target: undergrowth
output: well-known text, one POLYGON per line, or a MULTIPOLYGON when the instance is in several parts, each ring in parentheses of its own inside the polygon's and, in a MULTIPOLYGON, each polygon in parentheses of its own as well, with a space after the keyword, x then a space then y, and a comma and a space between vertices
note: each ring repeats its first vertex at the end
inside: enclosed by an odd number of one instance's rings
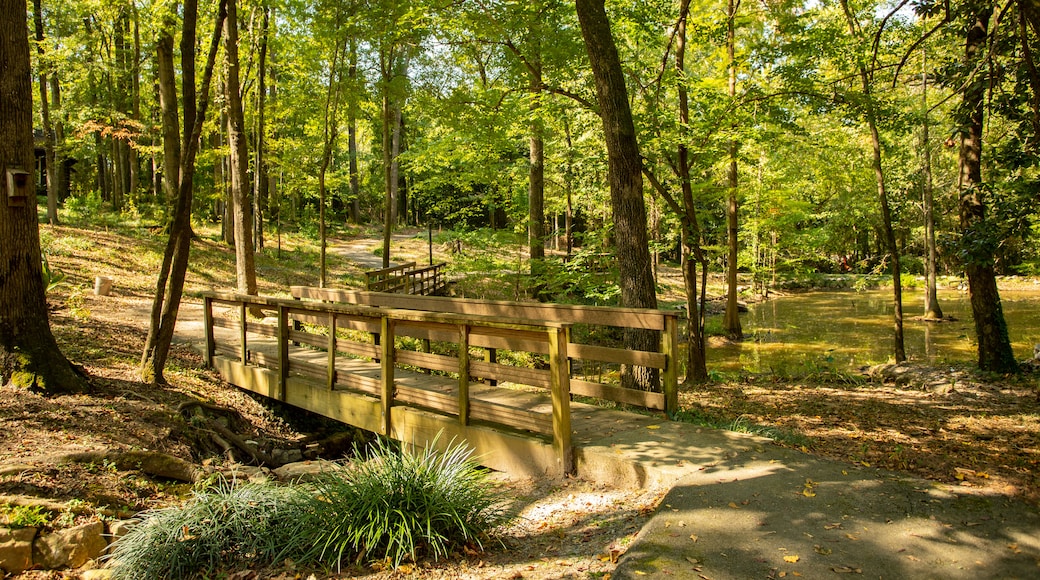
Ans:
POLYGON ((458 546, 483 548, 493 530, 512 518, 504 499, 472 457, 468 447, 452 444, 442 455, 431 446, 415 452, 403 452, 381 440, 375 444, 370 458, 348 469, 326 472, 315 483, 291 485, 224 482, 200 492, 183 505, 143 512, 128 533, 116 541, 107 561, 114 580, 212 577, 240 565, 271 566, 290 560, 299 566, 340 569, 343 563, 377 560, 396 566, 407 560, 445 557, 458 546))

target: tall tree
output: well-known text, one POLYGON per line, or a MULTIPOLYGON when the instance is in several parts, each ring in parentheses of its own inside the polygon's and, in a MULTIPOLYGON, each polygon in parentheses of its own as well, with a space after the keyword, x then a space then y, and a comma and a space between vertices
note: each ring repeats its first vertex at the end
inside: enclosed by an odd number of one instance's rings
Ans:
POLYGON ((0 184, 0 278, 3 282, 0 286, 0 382, 52 394, 87 391, 88 382, 75 371, 58 347, 50 328, 43 280, 36 197, 33 185, 34 148, 32 126, 32 91, 26 8, 24 1, 0 0, 0 93, 0 184))
POLYGON ((924 319, 929 320, 941 320, 944 316, 937 297, 937 251, 935 233, 935 215, 931 156, 929 107, 928 100, 928 75, 926 51, 922 46, 921 53, 922 68, 921 76, 922 125, 921 130, 921 154, 922 194, 924 225, 925 263, 925 279, 924 319))
MULTIPOLYGON (((899 252, 892 223, 892 216, 882 160, 881 140, 878 125, 877 103, 873 93, 873 76, 877 62, 876 54, 870 63, 864 62, 864 56, 857 54, 856 65, 862 91, 863 111, 870 133, 872 149, 872 165, 876 181, 878 197, 881 209, 882 225, 886 247, 891 259, 891 268, 893 283, 893 330, 894 358, 897 363, 906 360, 903 326, 901 279, 901 266, 899 252)), ((862 49, 864 40, 862 29, 847 0, 840 0, 847 22, 850 35, 860 43, 858 54, 862 49)), ((884 21, 876 34, 882 34, 884 21)))
POLYGON ((338 118, 339 105, 342 94, 342 77, 341 64, 344 48, 340 25, 341 13, 337 6, 334 20, 332 53, 329 59, 328 72, 328 82, 324 107, 323 138, 322 154, 318 174, 319 202, 319 229, 320 245, 319 268, 319 287, 326 287, 327 263, 327 235, 326 231, 327 223, 326 213, 327 205, 326 175, 331 162, 339 131, 338 118))
MULTIPOLYGON (((656 308, 657 302, 647 232, 645 201, 643 197, 642 164, 623 71, 603 0, 575 0, 577 13, 594 77, 607 151, 613 234, 618 264, 622 304, 627 307, 656 308)), ((623 384, 649 389, 657 387, 657 373, 642 367, 623 369, 623 384)), ((655 349, 660 338, 658 332, 629 330, 625 334, 625 344, 634 350, 655 349)))
MULTIPOLYGON (((736 139, 731 139, 728 145, 729 161, 727 175, 728 186, 727 191, 727 263, 726 267, 727 285, 727 300, 724 321, 724 325, 728 337, 733 340, 743 340, 743 333, 739 316, 738 293, 737 283, 739 238, 738 219, 738 165, 737 154, 739 145, 736 139)), ((735 110, 737 89, 736 42, 736 19, 741 0, 727 0, 727 29, 726 46, 728 66, 728 95, 735 110)))
POLYGON ((45 60, 46 56, 44 46, 45 39, 42 8, 42 0, 33 0, 33 5, 35 36, 37 45, 38 63, 40 107, 44 136, 46 185, 47 193, 47 212, 48 222, 52 225, 59 224, 58 211, 58 185, 55 150, 55 136, 50 111, 50 96, 48 92, 48 79, 49 67, 45 60))
POLYGON ((964 69, 968 74, 963 90, 959 115, 961 138, 959 154, 960 172, 960 199, 959 210, 965 268, 969 284, 969 294, 976 332, 979 367, 984 370, 998 372, 1010 372, 1018 369, 1012 350, 997 285, 993 259, 997 242, 993 237, 993 229, 987 221, 984 193, 986 185, 982 178, 983 133, 986 95, 989 80, 986 50, 993 7, 989 0, 973 0, 965 4, 967 24, 965 38, 964 69))
POLYGON ((226 70, 225 88, 227 97, 230 183, 234 220, 237 289, 241 294, 256 295, 257 289, 253 235, 253 218, 248 173, 249 164, 240 79, 240 66, 238 48, 238 29, 237 0, 227 0, 227 16, 225 20, 225 48, 226 70))
POLYGON ((176 6, 170 6, 164 16, 157 43, 157 54, 165 172, 163 176, 165 195, 175 203, 168 239, 156 284, 148 334, 142 356, 141 373, 143 380, 164 383, 163 373, 172 341, 189 260, 192 235, 191 210, 194 191, 194 174, 201 133, 209 103, 210 86, 227 10, 226 0, 220 0, 205 66, 201 91, 195 85, 195 48, 198 7, 197 0, 185 0, 182 12, 181 61, 181 77, 184 126, 183 143, 181 136, 173 52, 173 38, 176 19, 176 6))

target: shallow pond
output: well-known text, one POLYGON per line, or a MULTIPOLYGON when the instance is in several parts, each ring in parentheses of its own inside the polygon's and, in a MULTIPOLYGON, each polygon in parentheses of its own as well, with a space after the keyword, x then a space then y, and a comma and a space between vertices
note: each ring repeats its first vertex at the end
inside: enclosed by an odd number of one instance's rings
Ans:
MULTIPOLYGON (((746 340, 741 343, 708 343, 708 370, 764 372, 791 372, 824 369, 841 370, 893 360, 892 291, 888 289, 862 292, 815 292, 782 297, 750 306, 748 313, 740 315, 746 340)), ((909 360, 921 360, 936 364, 948 362, 972 362, 976 360, 975 333, 967 294, 956 290, 940 290, 938 299, 944 315, 956 318, 951 322, 926 322, 916 319, 923 310, 923 292, 905 291, 903 297, 905 349, 909 360)), ((1040 291, 1001 291, 1002 304, 1016 358, 1032 358, 1034 344, 1040 343, 1040 291)))

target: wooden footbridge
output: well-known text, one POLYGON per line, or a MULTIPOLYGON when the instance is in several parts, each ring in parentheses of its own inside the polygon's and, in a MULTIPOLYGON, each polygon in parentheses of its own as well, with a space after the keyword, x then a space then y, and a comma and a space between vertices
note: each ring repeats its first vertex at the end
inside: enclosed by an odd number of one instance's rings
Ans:
POLYGON ((669 413, 677 408, 677 322, 675 313, 651 310, 488 301, 293 287, 293 300, 219 293, 204 293, 205 361, 233 385, 407 443, 424 444, 437 438, 441 446, 453 439, 467 441, 480 462, 493 469, 535 475, 575 472, 575 442, 608 428, 607 408, 623 404, 669 413), (627 327, 660 331, 660 348, 654 351, 636 351, 597 344, 595 337, 606 334, 616 339, 627 327), (616 383, 620 364, 658 369, 663 392, 655 393, 623 388, 616 383))

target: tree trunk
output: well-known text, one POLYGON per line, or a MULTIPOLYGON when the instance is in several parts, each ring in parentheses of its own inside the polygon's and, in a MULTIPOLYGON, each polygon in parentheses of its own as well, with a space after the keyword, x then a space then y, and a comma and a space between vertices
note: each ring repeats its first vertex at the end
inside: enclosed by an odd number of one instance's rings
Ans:
POLYGON ((37 52, 40 57, 39 67, 39 84, 40 106, 44 135, 46 184, 47 196, 47 216, 49 225, 58 225, 58 182, 56 173, 55 138, 50 113, 47 75, 47 67, 43 61, 44 53, 43 43, 45 39, 42 15, 42 0, 33 0, 35 37, 37 42, 37 52))
POLYGON ((266 76, 269 30, 269 8, 265 2, 262 8, 262 23, 258 64, 258 76, 256 121, 254 179, 254 211, 256 249, 261 251, 264 247, 264 221, 267 211, 269 183, 268 168, 266 157, 266 76))
MULTIPOLYGON (((622 69, 604 6, 604 0, 576 0, 577 13, 594 77, 608 156, 608 173, 622 303, 626 307, 657 308, 647 237, 645 203, 643 197, 642 164, 622 69)), ((622 384, 650 390, 659 388, 659 377, 655 369, 637 368, 622 368, 622 384)), ((625 345, 632 350, 656 350, 660 337, 657 331, 629 330, 625 334, 625 345)))
POLYGON ((940 320, 944 317, 937 298, 937 253, 934 226, 934 212, 933 183, 931 165, 929 127, 929 112, 927 92, 928 79, 925 49, 922 48, 922 125, 921 140, 922 162, 922 189, 924 221, 925 227, 924 236, 926 260, 925 271, 926 282, 924 306, 924 319, 929 320, 940 320))
MULTIPOLYGON (((142 357, 141 374, 144 380, 156 383, 164 382, 163 372, 172 340, 190 254, 191 230, 190 222, 195 164, 205 115, 209 102, 209 91, 226 13, 226 0, 220 0, 218 11, 205 68, 200 102, 184 106, 185 113, 190 112, 192 125, 186 125, 182 144, 178 135, 177 105, 173 59, 173 40, 174 14, 166 14, 157 44, 161 104, 163 116, 164 157, 168 167, 163 176, 167 195, 172 189, 176 203, 168 241, 156 286, 151 315, 149 331, 142 357)), ((182 94, 194 100, 196 96, 194 65, 195 22, 197 18, 197 0, 185 0, 183 10, 182 49, 182 94)))
POLYGON ((43 279, 36 197, 33 187, 34 149, 32 125, 32 90, 26 7, 23 1, 0 0, 0 92, 0 182, 0 278, 3 282, 0 286, 0 383, 22 387, 49 394, 84 392, 90 387, 84 377, 76 372, 60 350, 50 328, 43 279), (12 198, 7 185, 9 172, 20 172, 20 177, 14 179, 25 193, 24 197, 12 198))
MULTIPOLYGON (((337 42, 334 46, 333 54, 330 63, 329 83, 327 89, 324 113, 323 140, 323 153, 318 175, 319 193, 319 228, 320 246, 319 269, 319 287, 326 288, 327 264, 327 257, 326 208, 327 204, 326 179, 326 174, 331 161, 338 130, 338 105, 341 94, 340 71, 340 65, 341 45, 337 42)), ((339 14, 337 13, 336 24, 339 28, 339 14)))
MULTIPOLYGON (((737 190, 738 186, 738 167, 737 160, 738 144, 735 139, 730 141, 728 149, 729 160, 728 175, 727 218, 728 243, 727 262, 727 301, 724 324, 728 338, 732 340, 743 340, 743 334, 739 316, 738 293, 738 208, 737 190)), ((739 0, 729 0, 727 10, 727 26, 728 90, 731 103, 735 110, 737 79, 735 57, 735 17, 740 4, 739 0)))
POLYGON ((251 197, 248 181, 248 155, 239 76, 237 0, 227 0, 227 16, 225 22, 226 91, 229 117, 228 134, 230 157, 230 183, 234 209, 237 289, 240 294, 257 295, 254 247, 252 233, 253 222, 251 197))
POLYGON ((542 68, 537 23, 532 26, 532 41, 534 54, 528 59, 529 67, 529 89, 532 95, 532 100, 530 105, 529 140, 529 243, 530 271, 532 275, 539 275, 543 270, 543 263, 545 256, 544 173, 544 127, 540 117, 542 105, 542 68))
MULTIPOLYGON (((978 344, 978 362, 980 369, 995 372, 1013 372, 1019 369, 1012 351, 995 276, 993 252, 997 241, 989 239, 982 190, 981 164, 985 95, 989 80, 984 67, 964 87, 962 106, 962 136, 960 150, 960 221, 963 247, 968 249, 965 267, 969 285, 969 293, 978 344)), ((968 8, 974 21, 967 32, 965 47, 965 70, 974 70, 984 56, 992 7, 989 2, 973 2, 968 8)))
POLYGON ((393 220, 394 204, 391 182, 392 177, 391 162, 391 131, 390 126, 393 117, 391 103, 389 80, 385 78, 384 83, 382 102, 382 154, 384 181, 384 220, 382 262, 383 269, 390 266, 390 255, 391 237, 394 224, 393 220))
POLYGON ((58 118, 52 119, 55 142, 55 172, 57 187, 58 202, 63 202, 70 194, 69 174, 67 164, 67 157, 65 149, 65 127, 68 117, 62 113, 62 102, 60 85, 57 73, 53 73, 50 80, 51 103, 58 118))
MULTIPOLYGON (((357 96, 351 95, 348 102, 347 120, 348 144, 349 184, 351 196, 350 209, 350 221, 355 224, 360 223, 360 184, 358 170, 357 125, 357 96)), ((349 49, 349 60, 348 77, 349 91, 354 92, 358 74, 358 65, 357 42, 351 38, 349 49)))
MULTIPOLYGON (((682 140, 678 148, 678 175, 682 192, 681 223, 682 267, 687 306, 688 324, 687 382, 703 383, 707 381, 705 333, 704 333, 707 262, 702 250, 697 212, 693 197, 691 178, 689 170, 689 150, 682 140), (700 266, 700 281, 698 281, 698 266, 700 266)), ((676 34, 676 51, 675 64, 678 77, 679 122, 681 127, 688 127, 690 121, 685 63, 686 31, 690 0, 682 0, 676 34)))
MULTIPOLYGON (((877 128, 875 102, 872 93, 870 74, 866 65, 860 60, 857 64, 866 108, 865 113, 871 136, 872 152, 872 164, 877 184, 878 195, 881 208, 883 235, 887 250, 892 259, 893 301, 894 358, 897 363, 905 362, 906 358, 904 342, 903 325, 900 256, 892 225, 892 219, 882 162, 880 136, 877 128)), ((856 37, 860 37, 860 31, 846 0, 840 0, 847 19, 850 34, 856 37)))

